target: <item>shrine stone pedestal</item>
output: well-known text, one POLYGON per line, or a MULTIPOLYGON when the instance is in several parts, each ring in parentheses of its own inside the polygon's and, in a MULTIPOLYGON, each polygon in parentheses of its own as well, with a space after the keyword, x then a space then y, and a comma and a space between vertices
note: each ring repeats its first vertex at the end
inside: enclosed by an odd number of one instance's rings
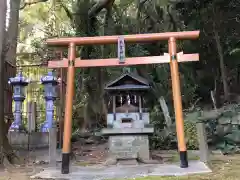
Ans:
POLYGON ((104 128, 106 129, 102 129, 102 134, 109 136, 109 142, 108 140, 109 146, 109 158, 115 159, 118 160, 134 160, 132 159, 140 160, 138 159, 144 160, 148 160, 150 159, 149 150, 149 143, 148 134, 152 134, 153 132, 153 128, 123 128, 125 129, 115 128, 116 129, 104 128))

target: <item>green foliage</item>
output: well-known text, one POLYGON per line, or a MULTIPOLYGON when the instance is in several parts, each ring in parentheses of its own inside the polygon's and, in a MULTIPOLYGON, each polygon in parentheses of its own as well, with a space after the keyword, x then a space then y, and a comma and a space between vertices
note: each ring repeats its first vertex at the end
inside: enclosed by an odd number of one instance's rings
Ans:
POLYGON ((152 149, 170 149, 172 146, 172 138, 171 134, 168 134, 168 132, 163 130, 165 126, 164 123, 164 119, 163 115, 161 111, 159 111, 158 107, 155 107, 151 113, 150 116, 152 126, 153 124, 154 126, 154 132, 153 136, 151 136, 150 140, 150 144, 152 149))
POLYGON ((235 105, 229 105, 222 108, 218 110, 206 111, 198 112, 194 112, 187 115, 187 119, 195 125, 197 121, 201 121, 205 122, 208 142, 209 145, 221 150, 222 150, 223 153, 227 154, 237 152, 239 152, 240 144, 240 135, 239 131, 240 123, 240 118, 239 111, 240 113, 240 108, 239 104, 235 105))
MULTIPOLYGON (((154 132, 153 136, 151 138, 151 148, 156 149, 172 149, 172 148, 176 149, 177 147, 177 141, 176 126, 174 122, 170 127, 166 126, 164 118, 162 113, 156 106, 150 115, 151 121, 151 122, 154 126, 155 131, 154 132)), ((197 133, 196 124, 194 121, 190 121, 189 119, 184 121, 184 129, 186 142, 187 148, 191 150, 195 150, 198 149, 198 140, 197 133)))
POLYGON ((199 148, 198 139, 196 125, 197 124, 190 121, 184 121, 184 129, 186 141, 187 147, 187 149, 191 150, 195 150, 199 148))

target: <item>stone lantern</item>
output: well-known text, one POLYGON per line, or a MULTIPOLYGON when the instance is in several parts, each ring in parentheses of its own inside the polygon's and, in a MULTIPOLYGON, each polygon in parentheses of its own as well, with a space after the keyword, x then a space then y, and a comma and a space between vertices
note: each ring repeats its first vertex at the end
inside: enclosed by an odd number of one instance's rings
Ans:
POLYGON ((49 71, 47 75, 41 78, 41 81, 44 86, 44 95, 46 103, 46 119, 44 123, 41 128, 41 131, 44 132, 48 132, 50 128, 52 128, 54 125, 53 119, 54 113, 54 100, 55 102, 57 95, 56 90, 57 84, 58 86, 58 81, 56 77, 54 75, 53 77, 53 72, 49 71))
POLYGON ((17 76, 9 79, 8 83, 12 85, 13 87, 13 99, 15 103, 14 120, 14 121, 10 127, 10 131, 19 131, 22 124, 22 103, 24 102, 25 98, 25 87, 29 84, 29 80, 28 80, 24 77, 23 76, 21 71, 17 76))

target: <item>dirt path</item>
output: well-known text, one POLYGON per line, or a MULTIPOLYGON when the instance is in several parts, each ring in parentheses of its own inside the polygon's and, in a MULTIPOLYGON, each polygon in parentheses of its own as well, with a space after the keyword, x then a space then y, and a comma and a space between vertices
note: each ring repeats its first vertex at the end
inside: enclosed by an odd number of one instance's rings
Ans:
POLYGON ((0 171, 0 180, 28 180, 31 178, 29 177, 37 173, 38 173, 43 169, 40 167, 29 166, 27 167, 18 167, 10 168, 3 170, 0 171))

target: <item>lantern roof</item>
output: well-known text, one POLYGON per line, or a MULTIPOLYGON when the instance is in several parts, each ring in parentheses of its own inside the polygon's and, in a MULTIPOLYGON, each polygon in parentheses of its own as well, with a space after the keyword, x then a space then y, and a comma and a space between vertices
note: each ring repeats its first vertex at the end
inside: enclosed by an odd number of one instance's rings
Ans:
POLYGON ((49 71, 47 75, 42 77, 41 79, 42 83, 43 84, 47 84, 47 83, 55 85, 58 84, 58 79, 54 76, 52 71, 49 71))
POLYGON ((15 77, 9 78, 9 79, 8 83, 12 85, 14 85, 27 86, 29 84, 29 80, 23 76, 22 72, 19 72, 15 77))
POLYGON ((118 91, 119 90, 124 91, 124 90, 128 91, 130 90, 134 91, 148 90, 150 87, 149 82, 147 80, 140 76, 135 73, 125 73, 116 79, 112 81, 111 81, 106 85, 105 90, 109 90, 113 91, 114 90, 118 91))

